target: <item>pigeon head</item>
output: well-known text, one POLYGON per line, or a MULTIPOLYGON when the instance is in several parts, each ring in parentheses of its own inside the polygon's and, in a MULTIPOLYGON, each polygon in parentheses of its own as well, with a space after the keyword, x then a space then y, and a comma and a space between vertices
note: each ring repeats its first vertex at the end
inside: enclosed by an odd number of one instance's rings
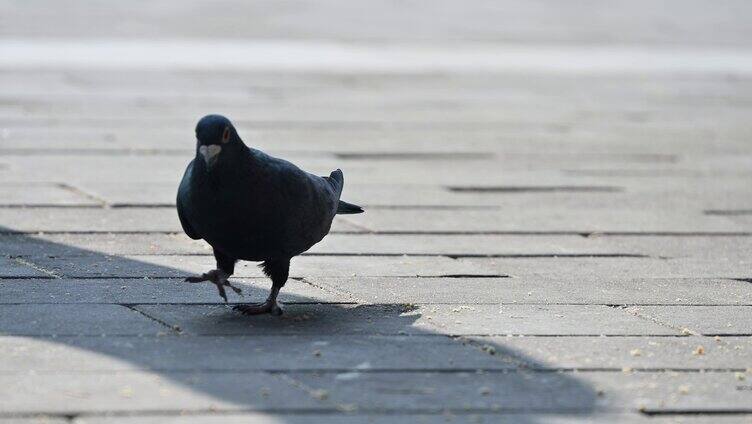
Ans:
POLYGON ((219 115, 208 115, 200 119, 196 127, 197 149, 197 156, 201 156, 206 165, 208 171, 217 166, 220 161, 220 154, 224 151, 228 152, 221 156, 226 156, 232 152, 237 146, 242 144, 232 123, 226 117, 219 115))

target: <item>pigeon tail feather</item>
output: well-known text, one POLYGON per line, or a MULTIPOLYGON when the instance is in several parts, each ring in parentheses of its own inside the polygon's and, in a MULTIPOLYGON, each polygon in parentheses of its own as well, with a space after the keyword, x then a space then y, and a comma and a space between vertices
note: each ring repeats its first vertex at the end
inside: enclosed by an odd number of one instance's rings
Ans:
POLYGON ((357 205, 353 204, 340 200, 338 204, 337 214, 357 214, 365 212, 362 207, 357 205))

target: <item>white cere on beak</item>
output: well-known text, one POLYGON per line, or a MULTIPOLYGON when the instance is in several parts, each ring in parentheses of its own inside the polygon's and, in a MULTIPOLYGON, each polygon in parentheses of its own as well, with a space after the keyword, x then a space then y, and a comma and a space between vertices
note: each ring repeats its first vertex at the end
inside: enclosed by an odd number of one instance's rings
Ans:
POLYGON ((211 168, 217 160, 217 156, 221 151, 221 146, 217 145, 203 145, 199 147, 199 152, 203 157, 208 167, 211 168))

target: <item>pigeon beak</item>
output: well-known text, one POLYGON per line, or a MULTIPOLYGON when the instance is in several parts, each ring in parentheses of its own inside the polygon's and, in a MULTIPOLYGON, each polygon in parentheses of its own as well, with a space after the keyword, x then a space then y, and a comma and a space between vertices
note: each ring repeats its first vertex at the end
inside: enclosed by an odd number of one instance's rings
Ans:
POLYGON ((217 145, 203 145, 199 147, 199 152, 203 157, 208 169, 211 170, 218 158, 218 155, 221 151, 221 146, 217 145))

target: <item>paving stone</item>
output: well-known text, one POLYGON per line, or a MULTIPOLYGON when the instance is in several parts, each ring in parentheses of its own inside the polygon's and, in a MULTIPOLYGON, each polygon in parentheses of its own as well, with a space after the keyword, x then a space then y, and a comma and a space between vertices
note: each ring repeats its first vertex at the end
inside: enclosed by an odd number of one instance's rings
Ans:
MULTIPOLYGON (((223 303, 214 285, 210 283, 187 283, 180 279, 145 279, 141 278, 125 279, 112 278, 108 279, 65 279, 30 279, 14 280, 10 279, 0 280, 0 290, 3 294, 0 304, 34 303, 77 304, 96 304, 111 303, 118 304, 151 303, 223 303)), ((352 302, 353 298, 344 293, 332 290, 324 290, 303 282, 290 279, 278 297, 282 303, 319 302, 352 302)), ((254 279, 232 279, 233 284, 242 290, 242 297, 230 289, 226 290, 229 302, 238 303, 261 301, 267 297, 271 286, 270 280, 266 277, 254 279)))
POLYGON ((594 243, 603 249, 607 248, 612 251, 633 252, 638 252, 657 257, 664 257, 680 259, 685 258, 702 259, 706 260, 711 259, 728 264, 735 261, 742 262, 749 256, 745 253, 752 249, 752 238, 746 237, 723 237, 719 236, 707 237, 652 237, 648 236, 634 237, 624 237, 616 236, 600 237, 595 235, 587 238, 591 240, 600 239, 594 243))
POLYGON ((0 257, 0 276, 5 277, 50 277, 50 275, 35 268, 22 258, 4 257, 0 257))
MULTIPOLYGON (((364 252, 398 254, 434 254, 457 255, 512 255, 613 253, 614 251, 604 242, 600 243, 575 235, 530 237, 506 235, 432 235, 428 234, 408 235, 352 234, 330 234, 310 250, 311 253, 335 253, 364 252)), ((636 248, 623 252, 632 253, 642 253, 636 248)))
MULTIPOLYGON (((526 237, 522 236, 496 235, 402 235, 398 236, 360 233, 356 234, 329 234, 308 252, 315 254, 353 253, 406 254, 463 254, 474 255, 493 254, 598 253, 612 252, 606 241, 594 241, 575 235, 526 237)), ((182 234, 126 234, 110 233, 74 234, 54 234, 28 235, 10 234, 0 235, 0 247, 11 255, 37 255, 41 252, 48 255, 62 256, 94 252, 112 255, 175 254, 200 254, 211 255, 211 247, 202 240, 193 240, 182 234)), ((641 252, 637 247, 626 252, 641 252)))
MULTIPOLYGON (((98 208, 72 209, 67 208, 54 210, 46 209, 6 209, 0 208, 0 232, 14 231, 31 232, 144 232, 168 232, 183 233, 178 220, 176 211, 172 209, 150 208, 102 209, 98 208)), ((332 231, 364 231, 336 217, 332 227, 332 231)))
POLYGON ((560 337, 471 337, 481 345, 487 344, 501 350, 508 355, 516 356, 520 362, 528 362, 534 368, 624 369, 624 368, 657 370, 688 369, 735 369, 744 372, 749 366, 749 352, 752 347, 752 337, 723 337, 717 340, 703 337, 575 337, 558 336, 560 337), (698 346, 703 346, 704 355, 696 354, 698 346))
POLYGON ((413 329, 409 327, 420 317, 408 312, 413 308, 405 305, 366 306, 362 305, 333 305, 311 304, 309 305, 288 305, 285 309, 285 314, 280 317, 262 316, 244 316, 233 310, 228 306, 180 305, 136 305, 136 309, 148 315, 171 325, 178 325, 185 334, 194 335, 369 335, 438 334, 430 330, 413 329))
POLYGON ((141 254, 212 254, 211 248, 204 240, 193 240, 181 233, 167 234, 154 233, 150 234, 129 234, 107 233, 84 234, 76 233, 65 233, 61 234, 8 234, 0 235, 0 248, 9 255, 40 256, 69 256, 91 254, 116 255, 141 254))
POLYGON ((227 306, 137 305, 138 310, 169 325, 177 325, 188 334, 226 335, 235 334, 293 334, 308 335, 312 334, 447 335, 504 335, 508 334, 543 335, 679 335, 679 330, 631 315, 619 309, 596 305, 428 305, 419 307, 411 305, 346 305, 313 304, 309 305, 288 305, 282 318, 268 317, 240 317, 227 306))
POLYGON ((593 279, 604 278, 632 279, 639 278, 735 278, 745 276, 749 274, 750 259, 739 260, 679 258, 674 259, 630 257, 622 258, 595 257, 583 258, 462 258, 457 260, 474 267, 481 273, 504 274, 522 278, 534 278, 555 279, 565 274, 571 278, 593 279))
MULTIPOLYGON (((752 237, 728 236, 616 236, 546 235, 509 235, 487 234, 464 235, 460 234, 446 235, 417 234, 411 235, 389 235, 362 233, 353 234, 330 234, 308 252, 318 254, 348 253, 418 254, 475 255, 548 255, 624 253, 629 254, 643 254, 656 257, 728 260, 746 260, 746 251, 752 248, 752 237)), ((114 255, 155 254, 211 254, 210 246, 202 240, 192 240, 182 233, 166 234, 155 233, 149 234, 96 233, 92 234, 66 233, 60 234, 0 234, 0 246, 8 255, 37 255, 41 253, 60 256, 95 252, 114 255)))
POLYGON ((483 334, 560 335, 582 335, 677 334, 675 330, 646 320, 630 318, 617 309, 600 305, 426 305, 419 308, 421 316, 417 324, 428 323, 440 331, 450 334, 483 334))
POLYGON ((384 232, 441 232, 464 231, 490 232, 499 231, 576 231, 583 232, 616 231, 639 232, 682 231, 686 232, 707 231, 745 231, 746 223, 736 223, 714 219, 699 215, 661 213, 657 214, 650 210, 632 211, 565 209, 527 209, 525 214, 516 213, 512 210, 465 210, 461 211, 431 210, 410 211, 404 210, 373 210, 358 216, 358 224, 375 231, 384 232))
MULTIPOLYGON (((724 191, 710 191, 709 187, 699 184, 691 189, 667 183, 648 187, 630 178, 611 178, 608 184, 601 180, 577 174, 570 176, 553 173, 538 172, 534 174, 507 171, 498 176, 505 181, 500 186, 509 188, 496 193, 489 191, 476 193, 450 190, 447 186, 462 186, 457 180, 452 184, 397 184, 393 183, 373 184, 358 183, 348 184, 344 196, 349 201, 363 206, 367 209, 397 209, 409 206, 440 209, 465 209, 492 210, 497 209, 554 207, 564 209, 592 209, 617 208, 627 210, 640 210, 642 205, 649 203, 662 208, 691 207, 700 210, 724 203, 731 195, 748 196, 749 192, 746 186, 739 186, 746 176, 724 178, 724 191), (577 187, 594 187, 596 190, 577 192, 577 187), (608 187, 614 187, 617 193, 609 192, 608 187), (596 191, 600 187, 604 188, 603 192, 596 191)), ((115 182, 91 181, 76 182, 76 187, 105 201, 112 206, 154 205, 175 206, 175 182, 154 181, 145 185, 136 180, 115 182)), ((353 177, 362 180, 364 173, 357 166, 353 170, 353 177)), ((283 156, 295 162, 296 156, 294 152, 282 152, 283 156)), ((488 153, 478 152, 479 157, 488 157, 488 153)), ((560 161, 556 164, 560 167, 567 166, 560 161)), ((488 181, 485 186, 494 186, 488 181)), ((369 153, 375 157, 378 153, 369 153)), ((307 157, 303 162, 311 161, 307 157)))
MULTIPOLYGON (((216 262, 213 256, 164 256, 160 255, 122 256, 87 255, 70 257, 41 257, 29 259, 38 266, 67 277, 178 277, 203 273, 216 267, 216 262)), ((291 262, 290 273, 291 277, 344 276, 371 275, 380 276, 433 276, 451 274, 474 274, 477 268, 446 257, 404 257, 340 256, 304 256, 295 258, 291 262)), ((262 277, 263 273, 256 263, 244 261, 235 266, 235 277, 262 277)))
POLYGON ((331 401, 357 408, 392 408, 440 410, 444 408, 469 409, 523 409, 529 411, 554 411, 567 408, 584 412, 590 411, 644 409, 652 411, 683 409, 700 410, 746 410, 748 403, 748 393, 737 388, 740 384, 734 373, 632 373, 537 373, 519 372, 515 373, 393 373, 363 374, 356 379, 342 381, 329 374, 293 374, 294 378, 309 387, 319 390, 327 390, 331 401))
POLYGON ((0 418, 0 422, 7 424, 62 424, 70 422, 67 418, 63 417, 53 417, 47 416, 41 415, 43 416, 27 417, 0 418))
MULTIPOLYGON (((239 414, 196 415, 176 417, 155 416, 121 417, 97 417, 94 421, 115 424, 125 424, 134 422, 151 423, 171 423, 175 422, 186 423, 236 423, 257 422, 262 424, 283 422, 292 424, 345 423, 432 423, 438 421, 456 423, 495 423, 502 422, 530 424, 535 423, 552 423, 556 424, 573 423, 600 423, 607 422, 620 424, 625 423, 669 423, 714 424, 737 423, 744 419, 739 416, 692 416, 672 417, 648 416, 637 413, 576 412, 568 413, 509 413, 505 411, 493 412, 470 413, 408 414, 391 413, 387 415, 359 414, 338 415, 318 414, 305 415, 299 414, 287 415, 265 413, 239 414)), ((85 417, 74 419, 74 424, 85 424, 93 421, 85 417)))
POLYGON ((0 306, 0 310, 4 319, 0 323, 0 332, 4 335, 37 336, 89 335, 94 336, 152 334, 165 331, 166 327, 134 311, 120 305, 93 305, 47 304, 40 305, 28 304, 5 304, 0 306))
POLYGON ((697 333, 709 335, 724 335, 749 334, 752 327, 752 306, 695 306, 691 307, 683 306, 634 306, 626 309, 627 312, 678 328, 686 328, 697 333))
POLYGON ((495 357, 445 337, 379 336, 359 336, 355 335, 333 336, 318 334, 307 336, 282 336, 278 335, 242 337, 197 337, 169 334, 164 336, 110 337, 0 337, 0 349, 3 359, 0 369, 1 373, 23 375, 32 372, 48 374, 52 376, 76 373, 111 372, 149 370, 161 372, 182 371, 213 371, 220 373, 256 371, 305 370, 339 371, 344 377, 355 372, 378 372, 382 370, 398 370, 513 369, 518 363, 504 360, 501 344, 495 357))
POLYGON ((624 304, 686 304, 691 305, 734 304, 749 305, 752 294, 752 285, 745 281, 726 279, 669 279, 659 278, 629 279, 604 276, 585 278, 563 273, 553 277, 526 276, 507 278, 498 278, 490 274, 485 278, 474 278, 470 276, 459 276, 438 278, 352 277, 335 278, 313 277, 306 280, 320 286, 349 293, 359 300, 375 303, 396 303, 400 302, 421 303, 516 303, 624 304))
POLYGON ((79 193, 59 185, 51 184, 20 184, 0 184, 0 206, 35 206, 44 205, 67 206, 94 206, 99 205, 99 203, 79 193))
POLYGON ((123 412, 134 410, 146 412, 193 410, 202 411, 213 409, 229 410, 278 409, 281 399, 285 399, 285 409, 293 410, 331 409, 327 401, 315 399, 299 389, 273 375, 255 372, 233 373, 172 373, 126 372, 122 373, 100 373, 76 375, 76 378, 51 378, 46 375, 29 374, 21 378, 14 375, 0 375, 0 408, 6 413, 39 413, 123 412), (45 399, 43 404, 38 399, 45 399))

